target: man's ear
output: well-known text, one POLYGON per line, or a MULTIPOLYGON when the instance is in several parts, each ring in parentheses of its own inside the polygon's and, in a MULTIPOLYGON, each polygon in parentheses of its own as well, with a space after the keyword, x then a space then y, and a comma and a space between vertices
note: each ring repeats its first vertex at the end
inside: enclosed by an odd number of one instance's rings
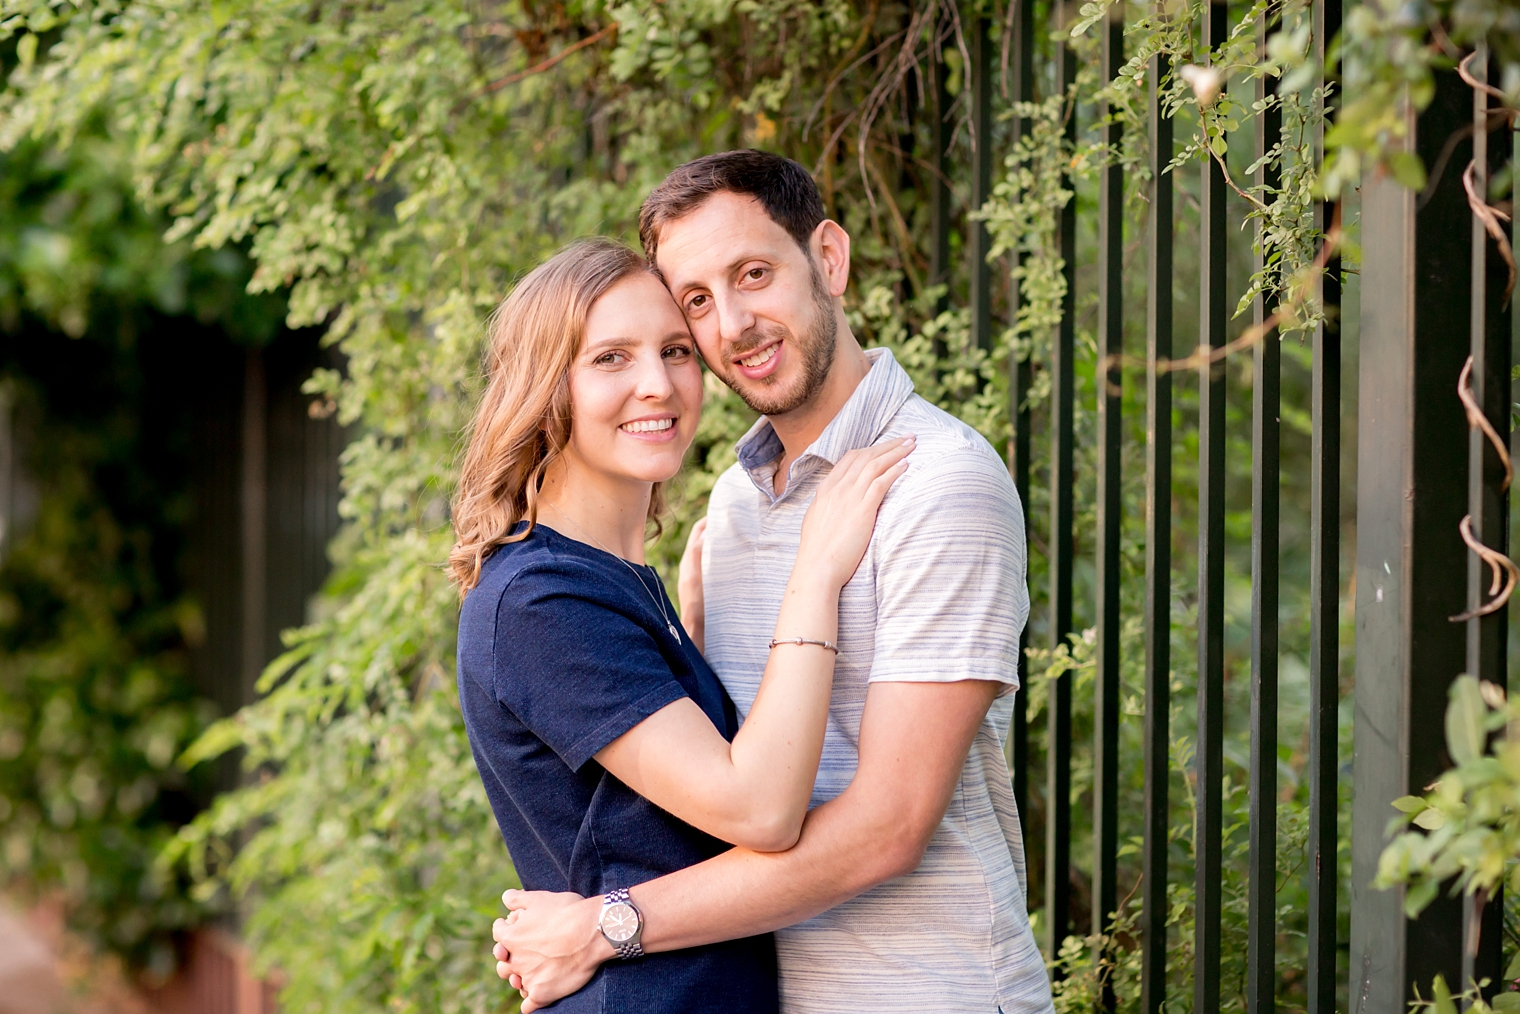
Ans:
POLYGON ((848 286, 850 267, 850 236, 837 222, 826 219, 815 228, 811 244, 813 254, 821 268, 830 296, 838 298, 844 294, 848 286))

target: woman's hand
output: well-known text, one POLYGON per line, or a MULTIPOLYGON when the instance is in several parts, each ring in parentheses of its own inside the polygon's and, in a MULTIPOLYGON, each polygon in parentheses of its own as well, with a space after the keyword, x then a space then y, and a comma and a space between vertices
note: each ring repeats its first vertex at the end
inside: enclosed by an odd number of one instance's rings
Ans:
POLYGON ((678 584, 682 623, 699 651, 705 651, 705 603, 702 570, 702 557, 707 521, 705 517, 696 522, 691 531, 679 565, 678 584))
POLYGON ((878 510, 887 492, 908 467, 905 459, 915 446, 916 438, 911 436, 848 452, 823 481, 804 518, 794 574, 808 573, 820 577, 836 588, 841 588, 852 578, 864 555, 872 534, 878 510))
POLYGON ((503 903, 512 910, 509 916, 493 923, 494 953, 497 974, 523 993, 522 1014, 529 1014, 581 989, 614 952, 599 929, 602 897, 584 898, 577 894, 509 890, 503 893, 503 903))

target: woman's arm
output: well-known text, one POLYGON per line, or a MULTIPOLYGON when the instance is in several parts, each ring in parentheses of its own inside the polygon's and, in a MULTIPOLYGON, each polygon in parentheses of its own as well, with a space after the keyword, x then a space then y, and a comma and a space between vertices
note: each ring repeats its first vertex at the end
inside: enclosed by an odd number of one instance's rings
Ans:
MULTIPOLYGON (((836 653, 816 645, 781 644, 772 650, 755 702, 732 743, 727 742, 693 700, 682 699, 664 707, 594 755, 598 761, 633 790, 684 821, 723 840, 758 851, 782 851, 797 843, 821 756, 836 653)), ((773 637, 835 641, 840 588, 853 576, 869 542, 878 508, 887 490, 904 471, 914 441, 910 438, 848 453, 822 484, 805 518, 798 555, 777 619, 773 637)), ((757 627, 754 637, 770 639, 771 632, 757 627)))

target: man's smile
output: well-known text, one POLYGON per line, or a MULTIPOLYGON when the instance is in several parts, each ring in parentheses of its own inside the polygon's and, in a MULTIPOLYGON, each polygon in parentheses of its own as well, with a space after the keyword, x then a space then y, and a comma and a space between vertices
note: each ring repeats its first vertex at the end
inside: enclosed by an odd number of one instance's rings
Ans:
POLYGON ((785 340, 778 340, 748 353, 742 357, 733 360, 740 374, 750 380, 762 379, 774 373, 780 362, 780 353, 785 340))

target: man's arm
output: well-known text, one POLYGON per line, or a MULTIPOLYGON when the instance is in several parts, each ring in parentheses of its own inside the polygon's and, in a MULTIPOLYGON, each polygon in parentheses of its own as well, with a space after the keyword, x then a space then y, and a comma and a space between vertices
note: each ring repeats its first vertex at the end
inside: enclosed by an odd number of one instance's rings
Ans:
MULTIPOLYGON (((857 774, 843 794, 808 813, 798 845, 783 854, 734 849, 711 860, 632 888, 632 898, 645 917, 643 947, 651 952, 679 949, 764 933, 803 921, 885 881, 916 869, 952 798, 974 738, 1001 684, 992 681, 966 680, 951 683, 881 682, 870 685, 862 717, 857 774)), ((498 973, 528 987, 525 1014, 579 989, 613 953, 596 928, 602 899, 513 891, 503 896, 515 915, 496 924, 498 973)))

